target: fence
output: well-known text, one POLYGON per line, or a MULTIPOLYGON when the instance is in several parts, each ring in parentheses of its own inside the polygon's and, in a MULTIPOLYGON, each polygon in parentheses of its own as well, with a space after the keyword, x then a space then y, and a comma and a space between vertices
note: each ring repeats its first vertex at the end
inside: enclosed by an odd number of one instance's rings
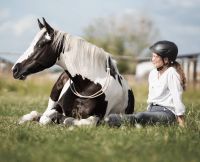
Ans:
MULTIPOLYGON (((187 78, 187 80, 189 83, 193 83, 195 84, 200 83, 200 53, 191 53, 193 54, 188 54, 178 55, 178 59, 181 64, 182 65, 187 78)), ((149 62, 151 58, 147 57, 134 59, 136 58, 129 56, 113 56, 115 59, 125 61, 130 61, 136 64, 137 65, 144 62, 149 62)), ((9 71, 10 71, 11 68, 13 64, 12 61, 7 61, 10 59, 6 59, 2 57, 0 57, 0 72, 9 71)), ((6 58, 9 58, 9 56, 14 56, 19 55, 18 53, 4 52, 0 52, 0 56, 2 55, 6 56, 6 58)))
MULTIPOLYGON (((178 55, 178 57, 177 58, 179 63, 181 64, 186 75, 187 81, 189 83, 195 84, 200 83, 200 53, 192 53, 190 54, 186 54, 178 55)), ((135 60, 137 65, 138 64, 145 62, 149 62, 150 60, 151 59, 146 57, 144 58, 137 58, 139 59, 135 60)))

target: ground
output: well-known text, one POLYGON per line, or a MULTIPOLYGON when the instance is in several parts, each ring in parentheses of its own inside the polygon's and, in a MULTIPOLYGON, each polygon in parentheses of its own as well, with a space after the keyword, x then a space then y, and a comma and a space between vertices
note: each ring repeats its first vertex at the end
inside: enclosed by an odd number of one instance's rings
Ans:
MULTIPOLYGON (((181 128, 176 125, 168 126, 149 126, 138 129, 137 127, 126 126, 119 128, 108 128, 107 126, 89 127, 77 128, 67 127, 60 125, 55 125, 41 126, 34 122, 30 122, 23 125, 18 125, 18 121, 21 116, 33 110, 42 112, 47 105, 48 98, 53 82, 41 77, 37 77, 23 81, 18 81, 6 76, 0 76, 0 162, 38 162, 49 161, 64 162, 68 161, 77 162, 123 162, 154 162, 158 161, 167 162, 198 162, 200 158, 200 100, 200 92, 198 88, 190 87, 184 94, 183 98, 187 109, 186 116, 186 124, 185 128, 181 128)), ((144 111, 146 106, 147 91, 147 87, 146 83, 142 83, 130 82, 135 94, 136 102, 136 111, 144 111)))

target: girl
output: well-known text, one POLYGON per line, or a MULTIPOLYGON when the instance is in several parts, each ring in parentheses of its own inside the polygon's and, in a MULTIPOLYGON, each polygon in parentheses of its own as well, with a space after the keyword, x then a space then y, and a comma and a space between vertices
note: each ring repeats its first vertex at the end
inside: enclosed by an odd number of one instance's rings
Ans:
POLYGON ((105 119, 109 126, 120 126, 122 123, 127 122, 131 124, 136 124, 136 123, 144 125, 147 124, 157 124, 155 123, 167 124, 174 123, 176 120, 180 126, 184 127, 184 119, 185 107, 182 101, 182 93, 185 89, 186 79, 183 71, 180 65, 176 60, 178 52, 178 49, 175 43, 168 41, 158 41, 150 47, 152 54, 152 62, 155 67, 149 74, 149 91, 147 103, 148 103, 147 111, 129 115, 112 114, 105 119))

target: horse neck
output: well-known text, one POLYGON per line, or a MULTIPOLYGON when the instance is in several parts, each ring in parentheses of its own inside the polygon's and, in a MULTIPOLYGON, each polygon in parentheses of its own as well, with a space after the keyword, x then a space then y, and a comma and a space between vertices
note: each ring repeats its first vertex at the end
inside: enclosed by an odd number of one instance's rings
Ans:
POLYGON ((103 79, 105 78, 107 73, 106 70, 106 63, 109 56, 104 50, 97 47, 96 46, 89 43, 82 39, 68 35, 66 35, 65 49, 64 53, 60 55, 60 60, 56 63, 59 65, 65 70, 67 70, 70 74, 73 77, 77 75, 81 75, 84 78, 90 79, 92 81, 96 82, 97 79, 103 79))

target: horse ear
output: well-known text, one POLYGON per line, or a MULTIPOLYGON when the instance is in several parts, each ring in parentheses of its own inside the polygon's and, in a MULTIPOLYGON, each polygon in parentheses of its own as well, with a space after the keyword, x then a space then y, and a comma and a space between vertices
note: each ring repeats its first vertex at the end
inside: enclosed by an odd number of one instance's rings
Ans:
POLYGON ((41 20, 37 19, 40 30, 41 29, 45 26, 39 21, 41 20))
POLYGON ((54 31, 54 29, 48 24, 44 18, 43 17, 43 22, 46 29, 49 34, 52 34, 54 31))

